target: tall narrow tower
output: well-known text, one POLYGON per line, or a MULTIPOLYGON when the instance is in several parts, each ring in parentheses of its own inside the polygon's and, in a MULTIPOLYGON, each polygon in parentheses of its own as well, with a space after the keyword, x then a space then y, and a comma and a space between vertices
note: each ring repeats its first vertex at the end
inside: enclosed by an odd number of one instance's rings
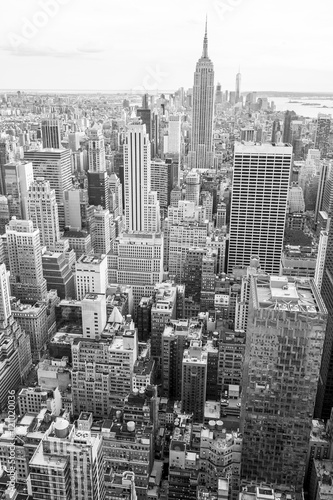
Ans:
POLYGON ((208 55, 207 19, 204 39, 202 56, 197 63, 194 75, 193 96, 192 127, 192 132, 191 151, 195 153, 195 168, 206 168, 211 166, 213 158, 213 121, 214 99, 214 66, 208 55))
POLYGON ((30 186, 27 203, 28 219, 32 221, 35 228, 39 228, 42 245, 47 247, 48 250, 54 251, 56 247, 56 243, 60 240, 60 235, 58 215, 58 208, 56 198, 55 190, 50 188, 50 182, 39 176, 30 186))
POLYGON ((28 303, 33 303, 45 299, 47 294, 47 288, 46 281, 43 276, 42 259, 41 247, 39 229, 34 229, 32 221, 17 220, 14 216, 6 228, 8 250, 10 270, 10 281, 12 294, 17 298, 28 303))
POLYGON ((139 120, 133 122, 129 125, 125 140, 124 149, 124 172, 125 194, 125 212, 126 228, 130 231, 143 231, 154 232, 159 231, 160 224, 159 215, 159 202, 155 202, 149 195, 151 190, 150 147, 149 137, 146 132, 146 128, 139 120))
POLYGON ((241 75, 240 71, 239 71, 236 76, 236 84, 235 101, 236 103, 240 101, 241 93, 241 75))

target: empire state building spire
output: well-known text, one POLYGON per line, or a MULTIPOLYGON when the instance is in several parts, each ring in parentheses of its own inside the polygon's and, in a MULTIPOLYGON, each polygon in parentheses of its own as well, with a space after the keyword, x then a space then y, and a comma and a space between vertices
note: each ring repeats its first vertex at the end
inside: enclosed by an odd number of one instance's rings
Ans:
POLYGON ((212 168, 214 162, 213 143, 213 121, 214 99, 215 88, 214 87, 214 66, 208 55, 207 17, 206 20, 202 57, 197 61, 196 68, 194 75, 193 94, 192 123, 192 127, 191 148, 189 152, 189 165, 193 168, 212 168))
POLYGON ((205 32, 203 44, 203 49, 202 58, 208 58, 208 44, 207 27, 207 17, 206 15, 205 32))

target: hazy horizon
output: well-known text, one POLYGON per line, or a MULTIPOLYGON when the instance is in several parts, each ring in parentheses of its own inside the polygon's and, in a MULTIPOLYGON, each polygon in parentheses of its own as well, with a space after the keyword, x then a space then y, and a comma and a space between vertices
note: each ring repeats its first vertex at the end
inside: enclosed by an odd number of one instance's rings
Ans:
POLYGON ((306 85, 307 93, 331 93, 333 69, 329 64, 333 42, 330 12, 333 12, 333 5, 326 0, 318 0, 315 5, 309 0, 280 0, 279 4, 265 0, 185 0, 181 3, 171 0, 166 4, 156 0, 145 0, 139 3, 135 0, 98 0, 94 3, 83 0, 78 4, 75 0, 15 0, 15 15, 9 2, 2 5, 2 16, 6 22, 0 34, 0 58, 4 69, 1 84, 5 89, 58 89, 83 91, 87 90, 114 89, 152 93, 158 89, 176 89, 180 86, 187 88, 192 87, 195 64, 201 55, 205 18, 208 14, 208 52, 215 69, 215 82, 221 82, 222 90, 234 90, 236 74, 240 68, 242 76, 242 89, 267 89, 259 92, 296 92, 306 85))

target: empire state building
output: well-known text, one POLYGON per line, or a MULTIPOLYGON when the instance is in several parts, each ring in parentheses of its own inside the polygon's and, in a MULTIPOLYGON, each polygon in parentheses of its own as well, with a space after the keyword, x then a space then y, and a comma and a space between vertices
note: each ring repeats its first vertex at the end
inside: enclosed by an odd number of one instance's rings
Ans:
POLYGON ((213 64, 208 55, 207 20, 204 39, 202 57, 197 61, 196 70, 194 74, 193 97, 192 124, 192 138, 190 156, 191 166, 195 168, 212 168, 213 164, 213 121, 214 99, 214 69, 213 64))

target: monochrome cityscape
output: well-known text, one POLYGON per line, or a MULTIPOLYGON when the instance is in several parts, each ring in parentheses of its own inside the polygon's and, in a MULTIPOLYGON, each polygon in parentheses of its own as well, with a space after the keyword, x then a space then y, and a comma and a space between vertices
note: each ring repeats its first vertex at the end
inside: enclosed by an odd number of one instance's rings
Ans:
POLYGON ((234 87, 226 90, 214 73, 207 17, 197 31, 197 62, 193 64, 193 87, 169 91, 142 89, 112 92, 0 90, 0 499, 11 500, 333 500, 333 189, 333 121, 326 109, 307 117, 309 107, 329 108, 332 96, 242 90, 242 70, 235 62, 234 87), (286 97, 287 106, 280 110, 274 101, 286 97))

